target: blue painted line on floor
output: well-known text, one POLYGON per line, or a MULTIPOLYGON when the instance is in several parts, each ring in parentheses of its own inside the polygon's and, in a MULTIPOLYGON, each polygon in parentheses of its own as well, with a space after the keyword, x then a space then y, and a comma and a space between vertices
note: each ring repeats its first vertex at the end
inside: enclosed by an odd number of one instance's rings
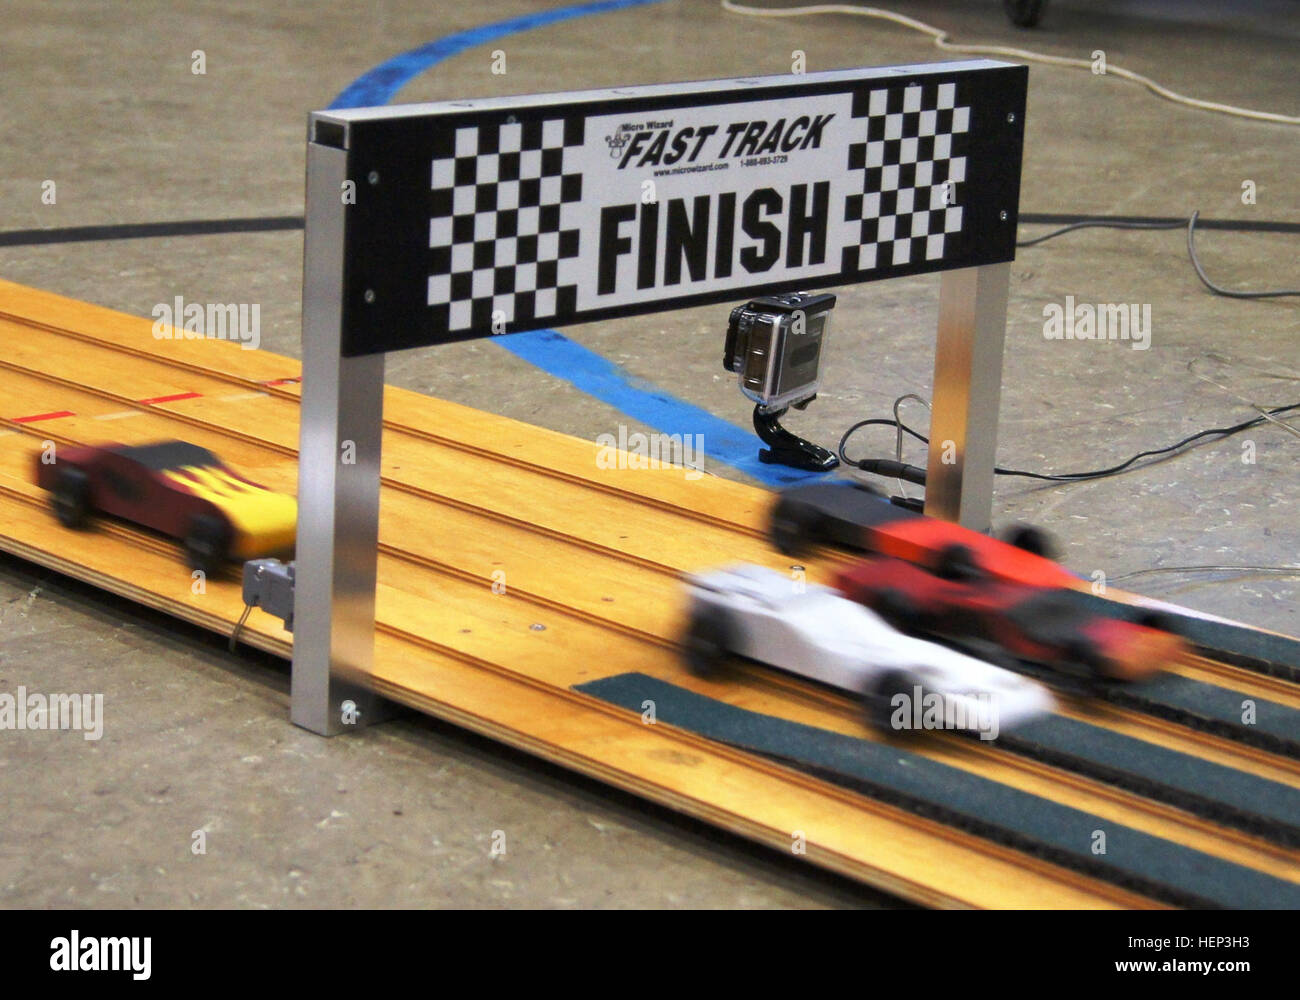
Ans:
POLYGON ((551 24, 586 16, 656 3, 663 0, 600 0, 596 2, 540 11, 454 33, 399 55, 373 68, 358 78, 337 96, 330 109, 376 106, 388 103, 406 83, 434 65, 473 47, 507 36, 551 24))
MULTIPOLYGON (((786 485, 804 480, 812 474, 782 466, 765 465, 758 458, 759 440, 753 432, 737 426, 685 401, 679 400, 652 383, 637 378, 609 360, 551 329, 499 336, 493 341, 522 359, 574 385, 578 389, 610 405, 643 424, 673 435, 697 435, 706 458, 728 464, 770 485, 786 485)), ((707 471, 708 462, 695 462, 707 471)))
MULTIPOLYGON (((762 464, 758 459, 759 442, 755 434, 674 397, 661 388, 638 378, 556 331, 547 329, 494 338, 494 342, 553 376, 567 382, 661 433, 701 435, 706 458, 737 468, 769 486, 781 486, 805 481, 825 474, 762 464)), ((601 0, 597 2, 541 11, 457 32, 401 54, 369 70, 343 90, 329 106, 333 109, 381 105, 389 102, 411 79, 438 63, 471 48, 513 34, 576 18, 661 2, 657 0, 601 0)))

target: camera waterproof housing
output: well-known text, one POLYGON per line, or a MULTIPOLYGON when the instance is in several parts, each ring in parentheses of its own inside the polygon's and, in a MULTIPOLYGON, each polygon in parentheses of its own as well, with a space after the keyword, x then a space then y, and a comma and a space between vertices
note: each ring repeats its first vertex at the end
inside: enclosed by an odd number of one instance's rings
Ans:
POLYGON ((767 411, 780 410, 809 401, 815 396, 820 384, 820 361, 829 329, 830 315, 836 301, 836 295, 798 292, 754 299, 731 312, 725 345, 724 368, 738 373, 741 392, 767 411))
POLYGON ((724 368, 738 373, 741 392, 755 403, 752 420, 756 433, 767 447, 759 450, 760 461, 814 471, 827 471, 839 464, 836 455, 791 433, 778 422, 791 406, 802 411, 816 396, 820 383, 820 364, 836 295, 798 292, 757 298, 731 311, 724 350, 724 368))

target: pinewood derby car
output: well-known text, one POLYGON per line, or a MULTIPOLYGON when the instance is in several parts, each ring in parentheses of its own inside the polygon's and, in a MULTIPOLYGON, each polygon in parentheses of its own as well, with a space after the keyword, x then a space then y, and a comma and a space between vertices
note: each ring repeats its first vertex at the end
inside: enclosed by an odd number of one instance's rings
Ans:
POLYGON ((890 557, 868 558, 837 575, 834 586, 847 597, 875 610, 890 624, 902 630, 952 638, 989 640, 1014 656, 1090 678, 1132 681, 1151 676, 1188 651, 1184 639, 1152 625, 1160 624, 1156 614, 1145 624, 1099 615, 1073 591, 1006 582, 979 572, 973 555, 949 552, 943 561, 950 575, 934 574, 916 565, 890 557))
POLYGON ((799 556, 816 544, 829 544, 899 558, 940 572, 946 559, 959 545, 967 551, 958 554, 973 559, 984 573, 999 579, 1040 587, 1068 587, 1078 582, 1070 572, 1048 556, 1052 544, 1043 532, 1025 525, 1013 529, 1005 541, 985 535, 962 526, 898 507, 871 489, 851 481, 815 483, 783 490, 773 507, 769 523, 769 535, 774 546, 787 555, 799 556))
POLYGON ((191 568, 210 574, 218 572, 228 560, 245 560, 291 551, 295 540, 297 511, 296 498, 267 489, 230 470, 210 450, 182 441, 170 440, 137 446, 113 445, 58 448, 53 463, 46 464, 39 455, 36 461, 36 483, 51 493, 51 505, 60 523, 70 528, 86 528, 95 512, 118 517, 180 540, 191 568))
POLYGON ((1052 711, 1054 700, 1045 687, 1025 677, 945 647, 898 632, 875 613, 826 586, 799 583, 784 573, 754 565, 740 565, 684 577, 691 608, 682 647, 688 668, 698 676, 716 678, 729 656, 741 656, 851 692, 863 699, 868 723, 883 731, 935 728, 966 730, 992 740, 999 731, 1052 711))

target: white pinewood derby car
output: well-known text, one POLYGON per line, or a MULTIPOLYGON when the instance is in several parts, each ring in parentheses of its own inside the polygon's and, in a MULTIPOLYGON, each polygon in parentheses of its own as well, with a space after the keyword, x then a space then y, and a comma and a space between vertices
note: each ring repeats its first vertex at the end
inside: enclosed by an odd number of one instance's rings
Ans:
POLYGON ((1056 703, 1046 688, 1033 680, 940 645, 899 633, 871 610, 824 586, 802 583, 781 572, 756 565, 739 565, 684 577, 690 600, 689 621, 683 643, 686 663, 697 676, 714 677, 730 655, 741 656, 861 695, 869 722, 880 730, 952 729, 976 732, 983 739, 995 739, 1000 731, 1050 712, 1056 703))

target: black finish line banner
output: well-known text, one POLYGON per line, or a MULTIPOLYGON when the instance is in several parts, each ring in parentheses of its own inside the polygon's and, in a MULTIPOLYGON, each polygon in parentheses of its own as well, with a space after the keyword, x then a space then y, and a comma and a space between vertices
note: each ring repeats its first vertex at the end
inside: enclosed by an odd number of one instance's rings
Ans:
POLYGON ((714 82, 315 113, 311 121, 313 142, 345 149, 356 203, 344 199, 344 355, 352 356, 775 293, 1008 261, 1014 257, 1027 76, 1026 67, 982 60, 714 82))

